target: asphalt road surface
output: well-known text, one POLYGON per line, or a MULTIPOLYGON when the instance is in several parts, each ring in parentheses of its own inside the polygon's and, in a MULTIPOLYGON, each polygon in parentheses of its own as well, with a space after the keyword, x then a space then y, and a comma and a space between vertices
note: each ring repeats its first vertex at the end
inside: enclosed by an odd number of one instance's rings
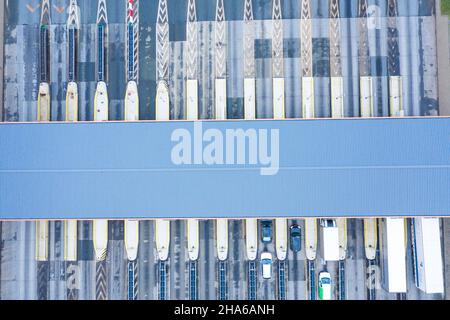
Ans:
MULTIPOLYGON (((35 229, 34 222, 1 222, 1 238, 0 291, 2 299, 36 299, 39 287, 47 291, 47 299, 67 300, 66 290, 68 283, 66 279, 72 272, 64 262, 60 251, 63 246, 62 221, 51 221, 50 225, 48 273, 47 282, 39 284, 37 265, 35 258, 35 229)), ((168 263, 168 299, 185 300, 189 299, 189 286, 188 259, 186 245, 186 221, 171 221, 171 239, 168 263)), ((367 273, 364 252, 362 219, 348 219, 348 249, 346 263, 346 299, 359 300, 366 300, 366 289, 367 273)), ((138 299, 144 300, 158 299, 158 263, 154 235, 154 220, 140 221, 140 243, 138 259, 138 299)), ((243 220, 229 220, 228 296, 235 300, 246 300, 248 292, 248 275, 243 220)), ((127 262, 123 239, 123 221, 110 221, 107 261, 107 298, 113 300, 127 299, 127 262)), ((198 292, 200 300, 217 299, 218 290, 217 275, 217 259, 215 235, 215 222, 211 220, 200 221, 200 253, 198 263, 198 292)), ((92 238, 92 221, 79 221, 77 276, 79 299, 95 299, 95 265, 92 238)), ((257 269, 257 300, 277 299, 277 263, 274 242, 263 244, 260 239, 256 263, 257 269), (260 256, 262 252, 271 252, 274 258, 273 277, 267 280, 262 278, 260 256)), ((287 260, 287 300, 304 300, 308 298, 308 292, 304 243, 301 250, 298 254, 289 249, 287 260)), ((438 294, 428 295, 417 289, 414 284, 411 245, 407 244, 407 299, 418 299, 422 300, 443 299, 443 295, 438 294)), ((319 236, 318 255, 316 261, 316 280, 321 270, 331 272, 333 287, 333 299, 338 299, 338 262, 324 262, 321 256, 321 241, 319 236)), ((396 294, 390 294, 380 287, 376 292, 376 299, 397 300, 396 294)), ((288 226, 297 223, 304 231, 304 221, 300 219, 288 220, 288 226)))

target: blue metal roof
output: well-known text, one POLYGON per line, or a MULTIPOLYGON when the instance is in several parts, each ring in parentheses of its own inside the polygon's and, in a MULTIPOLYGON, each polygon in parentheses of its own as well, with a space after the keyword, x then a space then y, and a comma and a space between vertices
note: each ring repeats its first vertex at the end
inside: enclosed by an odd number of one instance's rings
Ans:
POLYGON ((24 123, 0 123, 0 219, 131 218, 239 217, 310 216, 437 216, 450 215, 450 118, 407 118, 401 119, 380 119, 252 121, 197 122, 203 133, 219 132, 225 135, 227 129, 264 130, 279 130, 279 171, 274 175, 261 175, 261 164, 209 165, 205 164, 177 165, 172 162, 171 154, 176 143, 170 140, 175 130, 183 129, 194 137, 193 122, 24 123))

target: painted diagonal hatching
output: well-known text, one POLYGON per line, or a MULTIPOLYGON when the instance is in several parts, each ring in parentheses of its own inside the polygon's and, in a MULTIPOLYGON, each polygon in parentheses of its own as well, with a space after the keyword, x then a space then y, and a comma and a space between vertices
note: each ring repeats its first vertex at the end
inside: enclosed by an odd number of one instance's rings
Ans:
POLYGON ((273 24, 272 43, 272 62, 273 78, 284 78, 284 57, 283 34, 283 24, 281 6, 281 0, 273 0, 272 20, 273 24))
POLYGON ((134 77, 137 82, 139 78, 139 15, 139 0, 134 0, 133 4, 134 16, 134 73, 135 73, 134 77))
POLYGON ((167 0, 160 0, 158 5, 158 9, 156 31, 156 55, 157 63, 156 67, 157 71, 157 80, 164 80, 168 81, 169 75, 169 32, 168 13, 167 0))
POLYGON ((127 81, 138 81, 139 69, 139 0, 127 0, 127 32, 126 51, 127 75, 127 81))
POLYGON ((50 0, 42 0, 42 5, 40 23, 42 25, 46 25, 46 26, 50 25, 51 21, 50 12, 50 0))
POLYGON ((397 4, 397 0, 388 0, 388 30, 387 28, 388 36, 388 72, 389 76, 396 76, 400 75, 399 43, 398 34, 397 21, 398 13, 397 4))
POLYGON ((95 289, 96 296, 96 300, 107 300, 107 279, 106 264, 106 260, 96 261, 96 285, 95 289))
POLYGON ((226 78, 226 26, 224 6, 223 0, 217 0, 216 5, 215 30, 215 77, 218 79, 222 78, 226 78))
POLYGON ((311 0, 302 0, 301 11, 301 23, 300 21, 301 29, 301 50, 302 72, 302 77, 313 77, 312 54, 312 33, 311 4, 311 0))
POLYGON ((79 29, 80 25, 80 21, 79 17, 78 10, 77 0, 71 0, 70 3, 69 10, 69 14, 67 24, 69 27, 73 27, 79 29))
POLYGON ((70 0, 69 13, 67 24, 68 40, 68 78, 69 82, 76 81, 77 75, 77 69, 76 65, 77 63, 77 59, 78 31, 80 27, 80 23, 78 7, 76 0, 70 0))
POLYGON ((107 13, 106 0, 99 0, 98 4, 97 15, 97 24, 107 24, 108 22, 107 13))
POLYGON ((253 13, 252 0, 245 0, 244 9, 244 78, 255 78, 256 75, 255 70, 255 52, 254 48, 255 36, 253 13))
POLYGON ((329 7, 329 16, 330 18, 329 23, 330 45, 330 75, 333 77, 338 77, 342 76, 341 50, 341 28, 340 21, 339 4, 339 0, 330 0, 329 7))
POLYGON ((197 21, 195 0, 188 0, 187 20, 186 33, 187 41, 186 64, 187 75, 187 79, 192 80, 196 80, 198 76, 198 25, 197 21))
POLYGON ((367 8, 368 10, 367 0, 359 0, 358 5, 359 29, 359 50, 358 54, 359 64, 359 72, 360 76, 370 76, 370 58, 368 30, 368 23, 367 18, 368 20, 367 8))

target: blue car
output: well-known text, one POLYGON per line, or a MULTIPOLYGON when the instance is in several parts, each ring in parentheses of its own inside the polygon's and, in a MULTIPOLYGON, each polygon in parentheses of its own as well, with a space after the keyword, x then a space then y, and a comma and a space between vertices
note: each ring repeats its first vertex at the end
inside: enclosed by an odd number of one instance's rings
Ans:
POLYGON ((301 251, 301 228, 296 224, 295 224, 290 227, 290 242, 291 250, 295 251, 293 252, 297 252, 301 251))
POLYGON ((262 242, 265 243, 270 243, 272 240, 272 221, 270 220, 263 220, 261 221, 261 225, 262 233, 261 231, 262 238, 262 242))

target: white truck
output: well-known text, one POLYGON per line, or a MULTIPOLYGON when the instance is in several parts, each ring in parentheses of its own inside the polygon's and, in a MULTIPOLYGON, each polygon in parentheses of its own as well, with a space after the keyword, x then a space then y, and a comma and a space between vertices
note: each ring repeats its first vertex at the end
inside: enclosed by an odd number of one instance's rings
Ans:
POLYGON ((383 287, 390 293, 406 293, 407 289, 406 280, 406 243, 405 222, 404 218, 386 218, 381 220, 380 229, 380 250, 382 262, 381 267, 383 283, 383 287))
POLYGON ((322 240, 323 241, 322 246, 322 256, 325 261, 338 261, 340 257, 339 238, 339 232, 336 221, 332 219, 322 219, 320 222, 321 226, 322 240))
POLYGON ((414 218, 412 221, 412 236, 414 259, 414 270, 416 286, 421 290, 427 294, 444 293, 443 263, 442 254, 440 227, 439 218, 414 218))

